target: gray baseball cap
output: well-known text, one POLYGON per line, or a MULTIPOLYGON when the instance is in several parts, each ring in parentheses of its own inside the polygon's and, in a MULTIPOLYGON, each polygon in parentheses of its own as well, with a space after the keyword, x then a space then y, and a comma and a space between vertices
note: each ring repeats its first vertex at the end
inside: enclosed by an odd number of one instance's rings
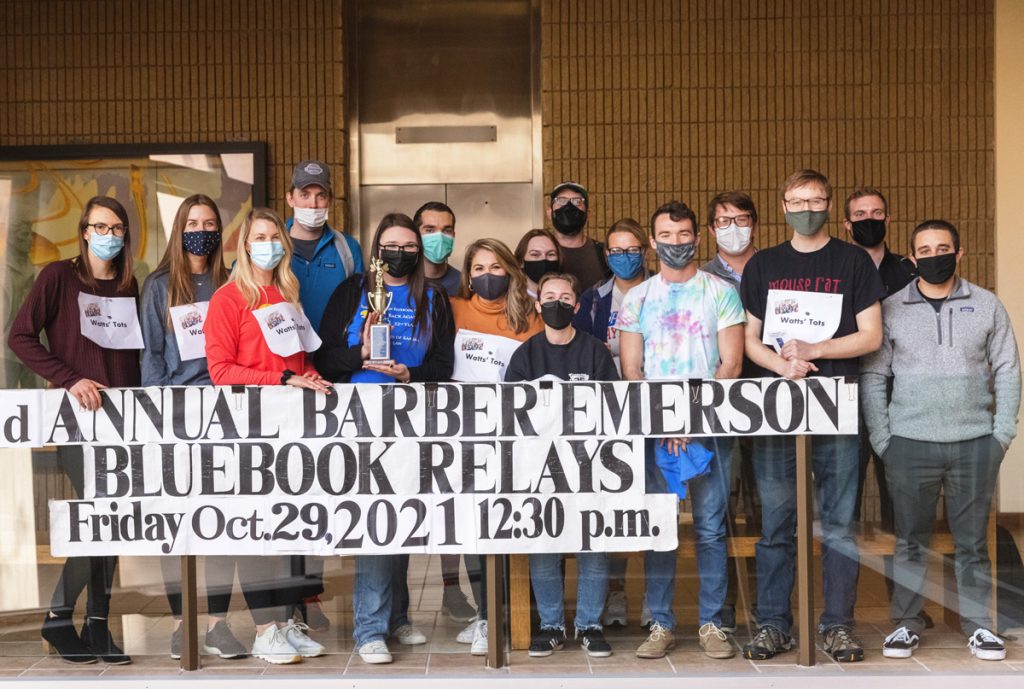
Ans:
POLYGON ((588 192, 584 186, 576 182, 568 181, 563 181, 554 187, 550 193, 550 199, 554 200, 561 191, 567 189, 574 191, 580 194, 589 205, 589 196, 588 192))
POLYGON ((299 189, 303 189, 312 185, 319 185, 329 192, 333 191, 332 190, 330 170, 326 163, 316 160, 306 160, 297 164, 293 171, 291 182, 292 188, 299 189))

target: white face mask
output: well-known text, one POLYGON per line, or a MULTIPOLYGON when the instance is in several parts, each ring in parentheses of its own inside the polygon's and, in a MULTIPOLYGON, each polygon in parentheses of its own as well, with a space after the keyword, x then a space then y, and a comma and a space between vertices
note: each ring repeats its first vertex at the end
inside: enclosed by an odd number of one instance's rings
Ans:
POLYGON ((717 229, 716 239, 719 248, 724 252, 731 255, 738 255, 743 253, 749 246, 751 242, 752 227, 740 227, 733 223, 725 228, 717 229))
POLYGON ((329 208, 293 208, 295 221, 305 227, 314 229, 322 227, 327 221, 329 208))

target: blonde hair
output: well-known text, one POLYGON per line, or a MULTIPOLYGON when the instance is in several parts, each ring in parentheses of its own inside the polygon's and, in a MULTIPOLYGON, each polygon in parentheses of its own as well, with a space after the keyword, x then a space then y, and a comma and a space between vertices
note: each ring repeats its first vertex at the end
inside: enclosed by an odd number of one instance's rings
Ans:
POLYGON ((248 240, 252 226, 256 220, 265 220, 273 223, 279 231, 279 238, 285 251, 285 255, 273 270, 272 285, 278 289, 284 299, 299 308, 299 283, 291 268, 291 260, 293 251, 290 238, 279 215, 269 208, 253 208, 244 219, 239 236, 236 260, 229 281, 235 284, 246 300, 250 309, 256 307, 262 299, 262 287, 255 280, 251 258, 245 246, 248 240))
POLYGON ((470 272, 474 255, 482 250, 492 251, 510 279, 509 287, 506 295, 505 316, 513 331, 518 334, 527 331, 531 325, 531 316, 534 312, 533 301, 527 291, 527 277, 518 264, 511 250, 500 240, 489 238, 475 240, 465 252, 461 282, 460 297, 468 299, 472 296, 470 272))

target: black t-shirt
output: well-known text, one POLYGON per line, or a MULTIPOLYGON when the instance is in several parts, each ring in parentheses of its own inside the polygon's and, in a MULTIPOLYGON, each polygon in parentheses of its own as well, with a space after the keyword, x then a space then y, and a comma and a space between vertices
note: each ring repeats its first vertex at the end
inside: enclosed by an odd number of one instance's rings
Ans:
POLYGON ((553 345, 547 339, 545 331, 534 335, 516 349, 511 358, 505 373, 505 380, 511 382, 523 381, 551 377, 566 381, 616 381, 620 379, 612 357, 606 345, 588 333, 577 330, 574 337, 567 345, 553 345))
MULTIPOLYGON (((856 315, 886 297, 886 292, 878 271, 868 254, 862 249, 833 237, 825 246, 814 252, 804 253, 796 251, 789 241, 755 253, 745 268, 740 286, 741 298, 745 309, 764 323, 768 294, 771 289, 841 294, 843 298, 839 326, 833 338, 839 338, 857 332, 856 315)), ((825 359, 814 361, 821 376, 857 375, 859 370, 859 358, 847 359, 825 359)), ((777 377, 773 372, 758 367, 760 376, 777 377)))
POLYGON ((925 296, 923 293, 922 296, 933 308, 938 314, 946 302, 948 297, 936 298, 932 298, 925 296))
POLYGON ((605 261, 603 245, 589 238, 582 247, 574 248, 560 247, 562 258, 562 270, 575 276, 579 284, 579 293, 581 294, 591 287, 602 281, 610 276, 610 271, 605 261))
POLYGON ((913 278, 908 259, 903 258, 891 252, 886 248, 882 260, 878 266, 878 271, 886 291, 887 297, 903 289, 913 278))
POLYGON ((317 247, 321 238, 310 240, 299 239, 291 237, 294 253, 307 261, 312 261, 317 247))

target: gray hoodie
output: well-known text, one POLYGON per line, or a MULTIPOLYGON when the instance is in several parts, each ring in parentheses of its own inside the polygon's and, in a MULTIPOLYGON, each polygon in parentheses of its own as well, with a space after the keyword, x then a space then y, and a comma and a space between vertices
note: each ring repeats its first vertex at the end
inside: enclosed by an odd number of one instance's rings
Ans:
POLYGON ((1021 389, 1020 362, 1014 334, 1007 312, 994 293, 958 278, 950 295, 938 313, 919 291, 916 280, 882 302, 883 338, 881 349, 861 359, 861 390, 865 419, 873 448, 880 456, 888 446, 892 435, 928 442, 957 442, 992 434, 1005 450, 1016 435, 1021 389), (891 401, 887 391, 891 379, 891 401))

